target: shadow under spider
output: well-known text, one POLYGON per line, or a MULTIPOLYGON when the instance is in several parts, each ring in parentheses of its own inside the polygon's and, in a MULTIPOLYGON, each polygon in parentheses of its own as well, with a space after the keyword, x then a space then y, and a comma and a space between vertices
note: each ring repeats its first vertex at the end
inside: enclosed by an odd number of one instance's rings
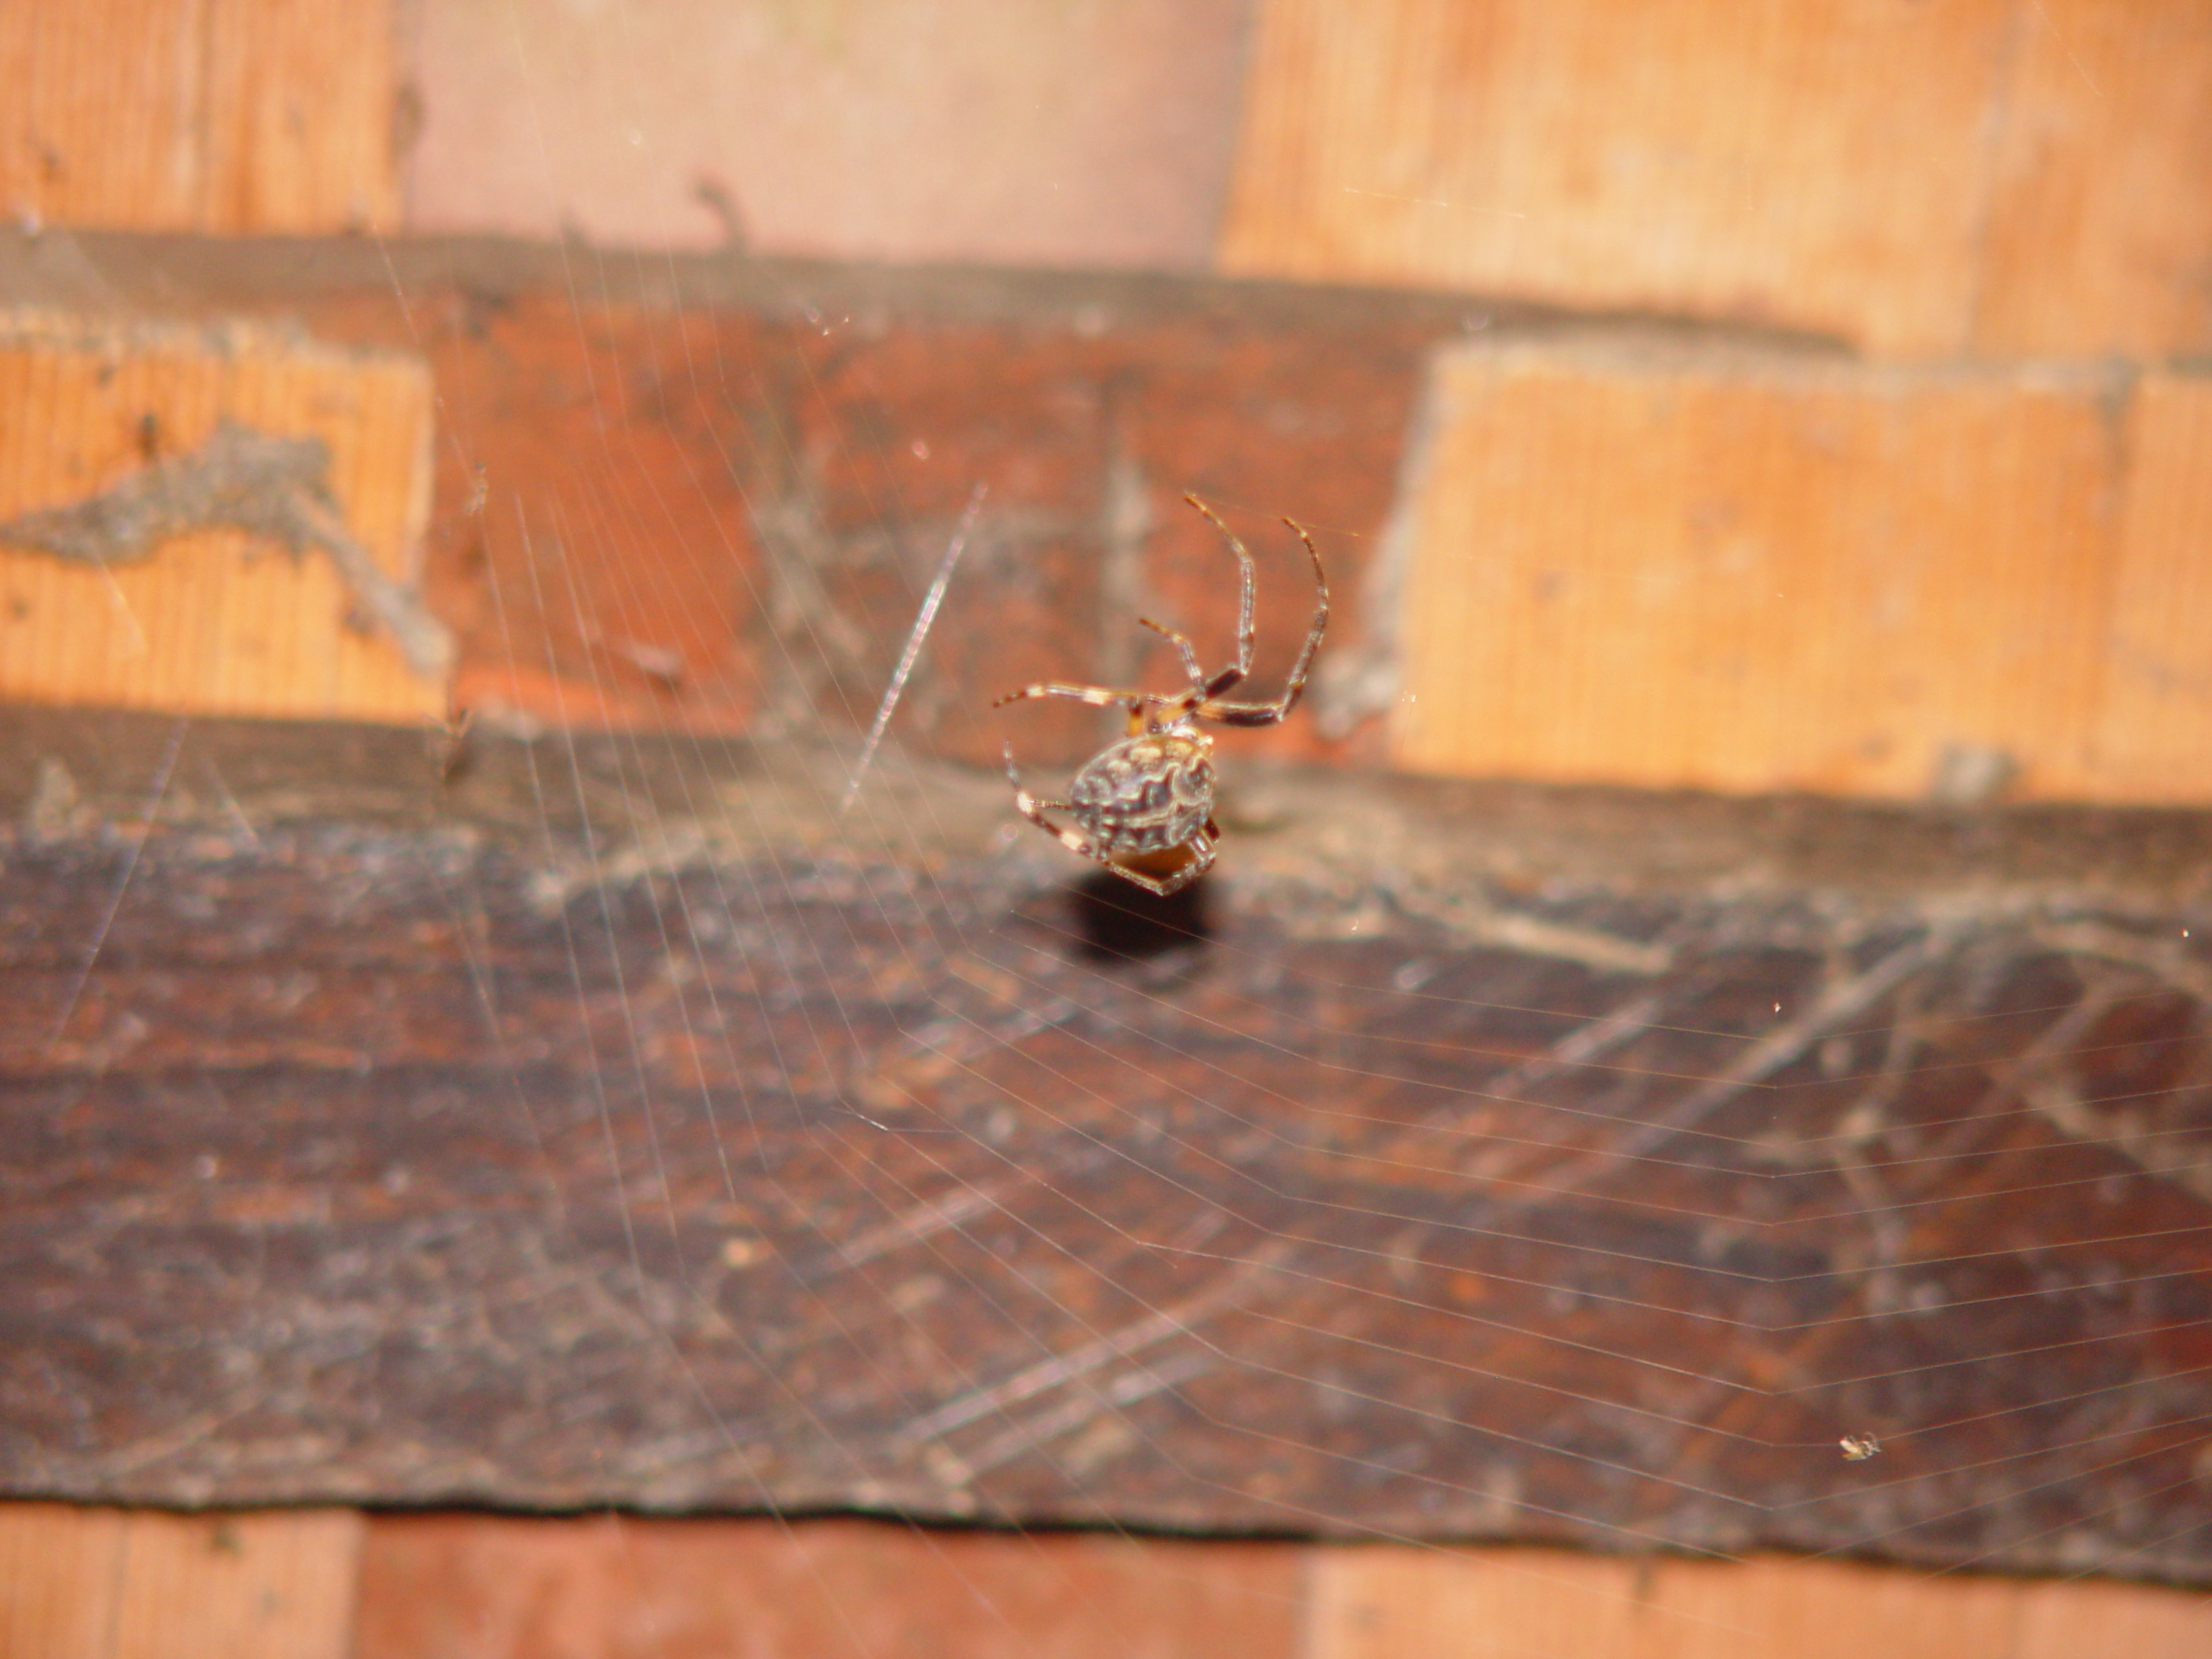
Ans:
POLYGON ((1153 963, 1179 956, 1188 960, 1171 965, 1188 965, 1211 937, 1206 899, 1209 883, 1204 877, 1173 894, 1160 897, 1102 868, 1074 883, 1068 891, 1077 936, 1077 954, 1092 963, 1127 965, 1153 963))

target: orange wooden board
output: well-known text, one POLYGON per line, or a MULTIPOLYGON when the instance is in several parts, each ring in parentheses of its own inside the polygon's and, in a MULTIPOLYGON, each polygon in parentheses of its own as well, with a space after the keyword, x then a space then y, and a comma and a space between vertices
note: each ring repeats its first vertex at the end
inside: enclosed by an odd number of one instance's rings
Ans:
POLYGON ((1418 771, 1746 791, 1801 789, 1899 798, 1970 794, 2008 779, 2016 797, 2172 803, 2212 800, 2212 679, 2193 669, 2212 598, 2212 380, 2014 370, 1878 368, 1776 355, 1730 359, 1656 347, 1529 346, 1454 351, 1438 364, 1433 430, 1403 602, 1404 677, 1393 732, 1396 760, 1418 771))
POLYGON ((2146 799, 2204 799, 2212 773, 2212 376, 2152 374, 2136 385, 2125 417, 2125 493, 2120 521, 2120 551, 2106 640, 2107 661, 2093 754, 2097 772, 2116 797, 2146 799))
POLYGON ((193 1516, 30 1503, 0 1506, 0 1654, 40 1659, 345 1659, 350 1655, 362 1519, 356 1511, 316 1510, 193 1516))
POLYGON ((968 1654, 1219 1653, 1322 1659, 1714 1659, 1746 1654, 1846 1659, 1873 1650, 1890 1659, 2195 1659, 2212 1639, 2212 1600, 2200 1592, 2108 1581, 2015 1580, 1765 1556, 1737 1562, 1592 1556, 1550 1548, 1443 1549, 911 1529, 894 1522, 518 1518, 456 1514, 369 1517, 340 1510, 194 1516, 27 1503, 0 1506, 0 1652, 58 1659, 683 1659, 740 1649, 760 1656, 952 1650, 968 1654))
POLYGON ((2212 10, 2195 0, 2015 0, 2007 25, 2009 69, 1999 105, 1990 112, 1993 140, 1974 302, 1965 347, 1980 354, 2121 354, 2149 359, 2212 346, 2212 308, 2205 296, 2207 260, 2212 260, 2212 10))
POLYGON ((1879 353, 2084 354, 2203 349, 2212 336, 2200 275, 2212 253, 2212 16, 2192 0, 1964 0, 1940 6, 1834 0, 1773 10, 1712 0, 1387 0, 1356 7, 1320 0, 1264 0, 1220 258, 1231 273, 1465 288, 1580 307, 1731 318, 1834 333, 1879 353))
POLYGON ((1605 1558, 1545 1549, 1465 1551, 1349 1548, 1315 1553, 1309 1659, 1506 1659, 1574 1655, 1576 1659, 1738 1659, 1739 1655, 1822 1659, 2042 1659, 2064 1653, 2071 1659, 2193 1659, 2212 1641, 2212 1605, 2200 1594, 2133 1586, 1931 1575, 1839 1562, 1762 1557, 1742 1562, 1605 1558))
POLYGON ((1301 1551, 1292 1546, 1100 1535, 948 1532, 856 1521, 517 1521, 468 1516, 423 1516, 373 1522, 365 1555, 356 1659, 697 1659, 741 1652, 753 1659, 807 1659, 836 1655, 959 1655, 976 1659, 1233 1654, 1254 1659, 1292 1659, 1298 1648, 1301 1551))
MULTIPOLYGON (((433 395, 422 362, 400 353, 337 351, 273 327, 108 326, 38 313, 0 320, 0 523, 91 498, 146 466, 150 456, 189 454, 226 418, 264 434, 320 436, 330 449, 329 485, 352 531, 389 574, 411 580, 429 508, 433 395)), ((212 530, 174 538, 148 558, 107 566, 67 563, 46 552, 0 545, 0 696, 49 703, 86 703, 276 716, 421 720, 443 714, 444 685, 410 670, 391 639, 347 625, 353 601, 329 558, 313 551, 300 559, 236 531, 212 530)))
POLYGON ((0 109, 7 111, 0 157, 0 212, 35 221, 190 232, 318 233, 393 227, 399 211, 395 123, 399 109, 393 0, 73 0, 67 4, 20 4, 0 9, 0 109))

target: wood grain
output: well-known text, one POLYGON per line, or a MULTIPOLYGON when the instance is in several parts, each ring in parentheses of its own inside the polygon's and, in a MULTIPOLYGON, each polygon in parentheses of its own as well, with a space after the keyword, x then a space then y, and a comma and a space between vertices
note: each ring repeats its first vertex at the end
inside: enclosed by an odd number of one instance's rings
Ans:
POLYGON ((1394 733, 1396 759, 1415 769, 1747 791, 1797 789, 1904 798, 1973 792, 1974 767, 2021 797, 2173 803, 2212 800, 2212 688, 2192 665, 2206 633, 2212 391, 2202 377, 2105 375, 2035 369, 1912 369, 1604 346, 1463 348, 1442 358, 1405 599, 1404 683, 1394 733))
POLYGON ((1740 1563, 1610 1560, 1548 1550, 1437 1552, 1338 1549, 1316 1552, 1312 1570, 1311 1659, 1516 1659, 1519 1656, 1577 1656, 1577 1659, 1733 1659, 1741 1655, 1789 1655, 1790 1659, 1856 1659, 1872 1651, 1897 1659, 2055 1659, 2055 1656, 2128 1656, 2130 1659, 2190 1659, 2212 1635, 2212 1609, 2199 1594, 2075 1582, 2038 1584, 1965 1575, 1932 1578, 1853 1564, 1766 1557, 1740 1563))
POLYGON ((890 1521, 674 1521, 613 1517, 537 1522, 457 1515, 378 1518, 368 1527, 355 1659, 712 1659, 737 1651, 752 1659, 816 1659, 826 1656, 957 1654, 976 1659, 1098 1659, 1213 1653, 1281 1659, 1300 1655, 1301 1550, 1290 1544, 925 1529, 890 1521))
POLYGON ((2144 799, 2201 798, 2212 785, 2212 376, 2152 372, 2138 382, 2127 402, 2119 548, 2104 647, 2105 664, 2096 708, 2090 766, 2110 792, 2144 799))
POLYGON ((1769 1556, 1728 1563, 1593 1556, 1553 1549, 1338 1546, 914 1529, 893 1521, 505 1517, 473 1514, 368 1516, 333 1511, 188 1517, 57 1504, 0 1503, 0 1652, 57 1659, 643 1659, 724 1654, 735 1636, 760 1657, 957 1649, 976 1656, 1205 1653, 1331 1659, 1584 1656, 1588 1659, 1718 1659, 1751 1651, 1824 1659, 1879 1651, 1904 1659, 2194 1659, 2212 1633, 2212 1607, 2199 1592, 2075 1579, 2039 1582, 1769 1556))
MULTIPOLYGON (((88 499, 146 467, 153 457, 190 455, 225 419, 264 434, 315 435, 328 447, 330 492, 353 533, 389 574, 405 582, 416 575, 429 505, 433 388, 420 360, 398 352, 353 352, 314 345, 285 330, 250 326, 109 324, 32 311, 6 318, 0 338, 0 522, 88 499)), ((190 712, 403 720, 442 716, 445 686, 411 671, 391 639, 349 625, 355 603, 329 558, 313 551, 298 557, 236 531, 212 530, 176 537, 148 558, 105 566, 63 561, 48 553, 0 543, 0 696, 46 703, 105 703, 190 712)))
POLYGON ((1990 115, 1993 142, 1972 321, 1961 346, 1978 356, 2119 355, 2149 360, 2212 346, 2212 304, 2207 304, 2204 272, 2212 251, 2212 10, 2189 0, 2018 0, 2006 27, 2006 81, 1990 115))
POLYGON ((1320 0, 1268 0, 1262 10, 1220 260, 1230 272, 1452 287, 1596 308, 1758 320, 1839 334, 1874 353, 1916 355, 1981 352, 2069 355, 2202 349, 2212 336, 2200 275, 2211 249, 2212 23, 2193 0, 1967 0, 1942 7, 1834 0, 1769 11, 1709 0, 1617 5, 1597 0, 1396 0, 1350 8, 1320 0))
POLYGON ((394 228, 398 217, 397 22, 391 0, 79 0, 68 5, 15 4, 0 12, 0 107, 8 110, 7 141, 0 145, 0 210, 30 221, 163 231, 314 234, 394 228))
POLYGON ((324 1502, 885 1510, 938 1520, 1586 1542, 1616 1549, 1840 1548, 1921 1562, 2210 1578, 2196 1472, 2205 1434, 2209 876, 2204 816, 2046 810, 1936 814, 1278 775, 1192 906, 1146 923, 1009 821, 1002 779, 906 774, 848 824, 834 756, 676 739, 480 743, 450 779, 416 734, 194 723, 150 829, 145 779, 174 722, 17 719, 0 776, 0 1466, 17 1491, 168 1503, 324 1502), (1845 1461, 1843 1433, 1878 1434, 1880 1459, 1845 1461))
POLYGON ((137 1510, 17 1503, 0 1505, 0 1653, 48 1659, 346 1659, 351 1653, 362 1517, 346 1510, 184 1516, 137 1510))

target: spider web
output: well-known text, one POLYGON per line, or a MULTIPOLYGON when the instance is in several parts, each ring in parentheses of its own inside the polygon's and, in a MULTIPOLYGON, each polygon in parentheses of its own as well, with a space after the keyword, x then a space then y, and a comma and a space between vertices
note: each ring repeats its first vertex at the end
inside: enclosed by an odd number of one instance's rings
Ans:
MULTIPOLYGON (((455 832, 301 910, 300 934, 254 944, 318 983, 255 1012, 269 1051, 339 1032, 370 1053, 382 1019, 474 1058, 405 1090, 406 1135, 378 1121, 396 1096, 368 1070, 302 1108, 246 1050, 143 1086, 175 1123, 179 1177, 236 1191, 321 1166, 389 1200, 322 1257, 314 1217, 251 1229, 250 1249, 314 1258, 302 1301, 257 1304, 241 1234, 164 1246, 169 1274, 226 1281, 215 1302, 271 1357, 259 1407, 221 1453, 188 1421, 126 1449, 140 1491, 235 1493, 893 1518, 935 1550, 937 1522, 1447 1545, 1496 1538, 1739 1560, 1756 1550, 2202 1580, 2205 1554, 2208 918, 2033 867, 2036 823, 1662 802, 1484 785, 1453 793, 1280 770, 1313 740, 1226 740, 1224 858, 1204 889, 1163 912, 1020 824, 989 763, 1009 726, 957 696, 995 650, 1027 677, 1179 682, 1136 630, 1139 612, 1192 631, 1214 662, 1226 558, 1149 592, 1142 559, 1106 573, 1090 667, 1051 660, 1089 621, 1051 617, 1027 644, 985 636, 983 622, 1073 590, 1025 569, 1043 508, 956 420, 917 435, 948 474, 924 508, 882 455, 807 448, 836 400, 871 391, 868 316, 823 306, 774 263, 754 270, 810 346, 784 359, 797 426, 723 422, 695 480, 597 435, 564 496, 519 488, 464 390, 447 387, 440 438, 450 473, 486 485, 464 533, 482 556, 480 645, 581 700, 478 709, 472 734, 402 784, 455 832), (762 662, 747 739, 639 729, 653 684, 709 678, 729 648, 695 600, 735 589, 762 662), (1964 836, 2010 878, 1987 892, 1853 873, 1854 836, 1964 836), (864 777, 861 747, 963 509, 983 489, 969 550, 864 777), (486 1442, 375 1441, 378 1397, 446 1407, 486 1442), (277 1431, 352 1449, 360 1490, 315 1492, 277 1431), (829 526, 817 480, 843 471, 889 530, 829 526), (368 1329, 293 1339, 281 1325, 374 1309, 368 1329), (1783 845, 1758 880, 1708 849, 1783 845), (491 835, 473 802, 524 801, 528 821, 491 835)), ((80 957, 42 1012, 71 1053, 163 1010, 101 1000, 111 963, 219 957, 192 932, 237 855, 162 832, 105 849, 112 905, 56 925, 80 957)), ((683 308, 607 313, 604 296, 676 281, 666 257, 569 246, 561 301, 580 334, 627 334, 576 365, 651 377, 672 409, 731 407, 764 368, 683 308)), ((1256 696, 1271 695, 1306 613, 1298 563, 1258 530, 1300 500, 1223 502, 1263 560, 1256 696)), ((316 820, 251 823, 257 865, 359 868, 367 834, 316 820)), ((1073 712, 1024 733, 1033 788, 1101 741, 1073 712)), ((1123 517, 1143 545, 1193 480, 1138 472, 1123 517)), ((142 773, 157 820, 204 777, 185 738, 142 773)), ((512 33, 541 124, 572 115, 563 82, 512 33)), ((2086 859, 2133 854, 2153 831, 2121 815, 2085 822, 2086 859)), ((1380 526, 1321 521, 1323 555, 1353 561, 1380 526)), ((397 264, 393 297, 414 329, 431 292, 397 264)), ((1204 1570, 1161 1552, 1162 1581, 1204 1570)))

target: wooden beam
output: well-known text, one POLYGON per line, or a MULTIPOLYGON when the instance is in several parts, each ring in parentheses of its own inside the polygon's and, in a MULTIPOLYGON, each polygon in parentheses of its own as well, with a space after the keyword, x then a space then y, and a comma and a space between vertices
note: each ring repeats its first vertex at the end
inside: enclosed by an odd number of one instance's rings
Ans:
POLYGON ((12 715, 5 731, 0 1030, 0 1315, 11 1329, 0 1458, 14 1491, 108 1499, 887 1509, 917 1516, 1747 1550, 1765 1543, 1954 1562, 2207 1576, 2190 1472, 2204 1436, 2206 884, 2212 825, 2196 815, 2040 809, 1957 813, 1247 772, 1219 879, 1164 918, 1080 885, 1064 852, 1013 823, 998 779, 899 766, 842 823, 836 756, 671 739, 479 742, 452 776, 416 734, 12 715), (1878 1437, 1878 1458, 1845 1459, 1842 1435, 1878 1437))

